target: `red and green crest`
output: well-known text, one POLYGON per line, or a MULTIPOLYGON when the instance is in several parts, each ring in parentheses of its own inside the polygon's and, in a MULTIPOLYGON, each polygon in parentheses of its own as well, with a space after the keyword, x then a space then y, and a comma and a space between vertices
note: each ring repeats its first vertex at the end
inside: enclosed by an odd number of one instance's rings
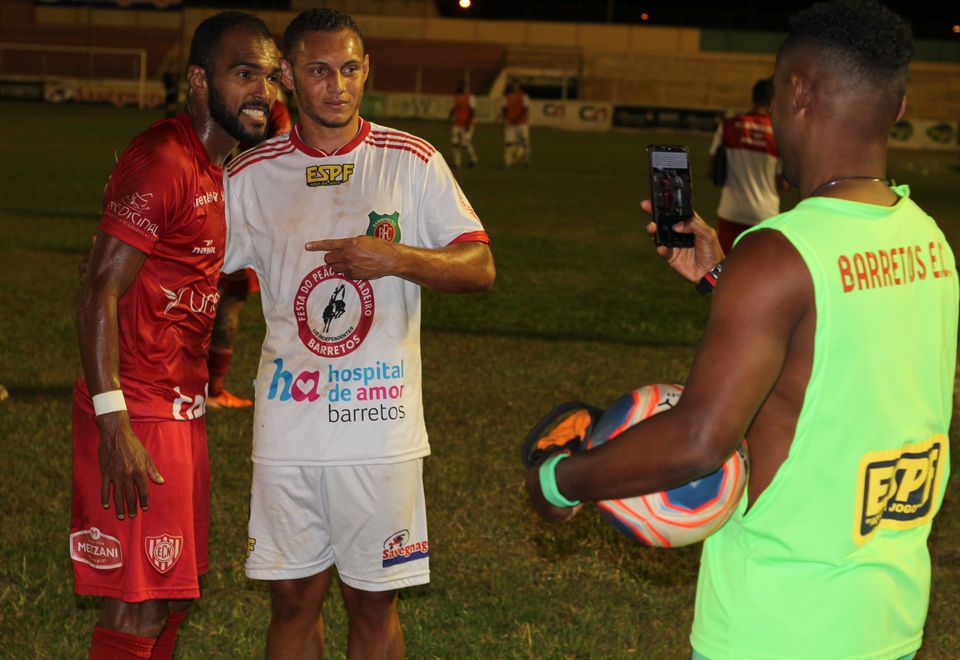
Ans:
POLYGON ((369 212, 369 223, 366 235, 373 236, 391 242, 396 243, 400 243, 399 211, 392 214, 379 214, 375 212, 369 212))

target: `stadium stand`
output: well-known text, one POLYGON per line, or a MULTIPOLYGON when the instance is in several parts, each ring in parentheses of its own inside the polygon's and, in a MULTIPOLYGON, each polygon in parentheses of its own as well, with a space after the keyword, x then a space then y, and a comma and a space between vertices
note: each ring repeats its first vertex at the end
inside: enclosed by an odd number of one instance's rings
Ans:
POLYGON ((461 42, 429 40, 411 40, 368 37, 365 42, 372 64, 371 80, 367 88, 380 92, 408 92, 450 94, 459 80, 466 79, 473 93, 487 93, 494 79, 504 64, 504 49, 503 45, 484 43, 471 43, 467 49, 461 42))
MULTIPOLYGON (((447 95, 459 79, 468 78, 473 92, 498 97, 505 71, 553 71, 558 77, 575 78, 576 93, 569 98, 628 105, 720 111, 743 106, 742 91, 772 70, 773 52, 757 52, 778 43, 778 35, 644 25, 564 24, 527 21, 488 21, 442 18, 423 10, 419 16, 355 15, 363 27, 374 68, 368 91, 447 95), (745 49, 735 53, 739 42, 745 49)), ((157 82, 163 72, 181 70, 186 50, 184 44, 196 24, 217 8, 192 8, 171 12, 42 6, 30 0, 4 0, 0 5, 0 42, 145 49, 148 57, 147 76, 157 82)), ((954 121, 960 114, 960 62, 918 60, 912 64, 906 117, 937 121, 954 121)), ((114 75, 129 78, 134 64, 129 57, 88 57, 50 53, 42 56, 0 50, 0 75, 107 77, 114 75)), ((278 37, 294 12, 263 11, 258 12, 278 37)), ((918 55, 949 52, 918 42, 918 55)))

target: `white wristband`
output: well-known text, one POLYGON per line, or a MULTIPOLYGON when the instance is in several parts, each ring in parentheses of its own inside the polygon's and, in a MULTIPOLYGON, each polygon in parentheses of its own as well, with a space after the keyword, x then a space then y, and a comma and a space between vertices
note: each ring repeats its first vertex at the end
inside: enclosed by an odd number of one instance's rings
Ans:
POLYGON ((92 396, 92 402, 96 416, 114 412, 127 410, 122 390, 119 389, 98 394, 92 396))

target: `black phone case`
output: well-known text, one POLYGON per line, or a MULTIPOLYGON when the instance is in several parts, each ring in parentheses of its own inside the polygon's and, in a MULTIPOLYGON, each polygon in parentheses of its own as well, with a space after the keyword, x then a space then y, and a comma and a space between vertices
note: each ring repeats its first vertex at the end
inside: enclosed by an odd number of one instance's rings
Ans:
MULTIPOLYGON (((669 247, 694 247, 694 236, 690 234, 684 234, 674 231, 672 227, 675 223, 687 219, 672 215, 663 218, 658 212, 658 205, 655 198, 658 192, 655 188, 654 175, 654 168, 652 162, 652 155, 653 151, 678 152, 687 152, 686 148, 681 145, 648 145, 648 160, 651 197, 656 225, 655 238, 655 245, 669 247)), ((692 186, 688 189, 688 194, 692 196, 692 186)))

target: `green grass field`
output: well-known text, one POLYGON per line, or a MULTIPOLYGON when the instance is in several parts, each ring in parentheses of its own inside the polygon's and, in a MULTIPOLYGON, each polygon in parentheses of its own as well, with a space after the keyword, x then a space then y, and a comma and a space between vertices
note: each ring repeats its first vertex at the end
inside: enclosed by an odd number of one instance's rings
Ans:
MULTIPOLYGON (((402 592, 400 607, 409 658, 686 658, 700 546, 670 551, 637 548, 588 509, 569 525, 554 528, 540 522, 526 504, 517 444, 532 424, 555 403, 574 397, 605 406, 624 391, 646 383, 683 380, 710 305, 657 260, 638 203, 646 191, 645 144, 655 141, 679 141, 692 147, 696 206, 710 219, 719 197, 704 175, 709 135, 631 132, 596 135, 534 130, 534 165, 528 170, 502 171, 499 131, 484 125, 476 137, 482 166, 459 174, 462 186, 491 234, 499 275, 492 293, 474 296, 424 295, 423 334, 425 406, 433 450, 425 469, 432 552, 432 584, 402 592)), ((97 226, 101 192, 117 152, 157 114, 132 110, 0 102, 0 182, 0 380, 12 395, 0 408, 0 658, 84 658, 97 603, 73 595, 68 543, 70 492, 70 406, 72 382, 80 371, 72 308, 78 264, 97 226)), ((211 565, 202 597, 181 634, 178 658, 260 658, 269 609, 266 585, 244 578, 252 412, 214 410, 207 416, 213 477, 211 565)), ((960 658, 960 506, 955 475, 930 543, 934 558, 933 593, 922 658, 960 658)), ((894 152, 888 170, 898 182, 911 184, 915 199, 940 221, 956 251, 960 246, 960 216, 956 208, 960 158, 955 154, 894 152)), ((246 308, 228 388, 249 397, 264 325, 256 297, 246 308)), ((326 605, 329 658, 345 655, 345 619, 338 595, 326 605)), ((445 150, 448 130, 441 124, 387 122, 417 133, 445 150)))

